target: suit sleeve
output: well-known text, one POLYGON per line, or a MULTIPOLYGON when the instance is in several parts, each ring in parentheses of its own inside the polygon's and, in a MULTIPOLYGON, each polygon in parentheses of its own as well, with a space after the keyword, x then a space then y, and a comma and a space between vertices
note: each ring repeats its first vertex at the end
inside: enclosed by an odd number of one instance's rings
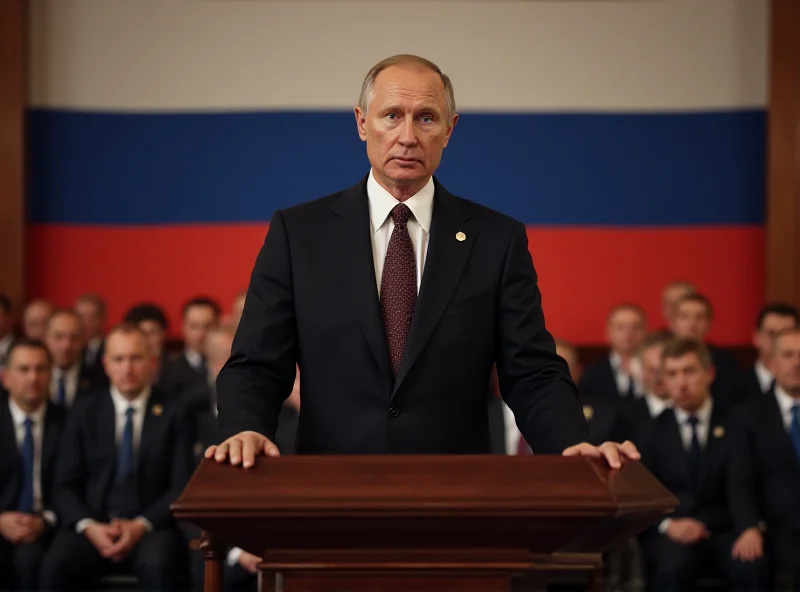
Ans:
POLYGON ((566 362, 556 354, 554 339, 546 328, 537 276, 528 248, 527 234, 520 223, 515 229, 509 245, 501 281, 498 320, 498 340, 496 358, 499 383, 503 397, 515 416, 519 429, 535 453, 543 454, 559 454, 572 445, 590 440, 589 429, 582 411, 577 389, 570 376, 566 362))
POLYGON ((101 516, 97 516, 84 504, 86 482, 88 477, 87 468, 87 460, 84 455, 84 448, 82 440, 82 424, 85 407, 81 406, 79 402, 69 415, 60 444, 54 477, 53 502, 62 527, 72 528, 80 521, 84 519, 100 520, 101 516))
POLYGON ((731 423, 732 449, 729 456, 727 489, 730 506, 730 512, 734 526, 734 534, 738 536, 749 528, 758 527, 761 519, 756 492, 756 478, 754 465, 755 461, 746 420, 748 405, 739 409, 737 415, 731 423))
POLYGON ((218 419, 222 441, 242 431, 254 431, 265 435, 274 441, 281 406, 291 392, 295 379, 297 355, 297 331, 294 307, 292 275, 289 246, 284 218, 278 211, 271 221, 269 230, 254 267, 246 295, 244 308, 234 341, 230 358, 217 378, 218 419))

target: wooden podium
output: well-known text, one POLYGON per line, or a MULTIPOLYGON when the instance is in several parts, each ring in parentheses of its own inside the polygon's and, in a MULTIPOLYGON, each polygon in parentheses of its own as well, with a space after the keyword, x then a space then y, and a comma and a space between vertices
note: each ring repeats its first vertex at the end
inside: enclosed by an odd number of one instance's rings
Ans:
POLYGON ((203 550, 206 563, 206 592, 221 592, 222 563, 226 546, 236 546, 264 558, 260 565, 262 590, 290 592, 390 592, 457 591, 507 592, 511 589, 540 590, 554 573, 583 574, 598 587, 602 555, 661 519, 679 503, 639 462, 626 464, 621 470, 610 470, 599 460, 553 456, 463 456, 327 455, 260 458, 250 470, 204 460, 172 509, 176 519, 191 522, 204 531, 203 550))

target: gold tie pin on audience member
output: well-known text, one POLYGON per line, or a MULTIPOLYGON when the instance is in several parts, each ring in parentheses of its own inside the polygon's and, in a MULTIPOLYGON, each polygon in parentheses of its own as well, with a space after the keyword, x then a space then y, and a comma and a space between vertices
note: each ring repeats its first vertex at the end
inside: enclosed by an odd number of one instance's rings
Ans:
POLYGON ((593 417, 594 413, 593 407, 590 405, 584 405, 583 407, 583 411, 585 418, 587 421, 591 421, 593 417))
POLYGON ((163 409, 162 405, 158 404, 154 404, 156 405, 153 405, 152 410, 151 410, 153 414, 154 415, 158 417, 159 416, 163 413, 163 409))
POLYGON ((458 241, 461 242, 465 241, 466 239, 466 234, 463 232, 459 231, 455 236, 458 241))

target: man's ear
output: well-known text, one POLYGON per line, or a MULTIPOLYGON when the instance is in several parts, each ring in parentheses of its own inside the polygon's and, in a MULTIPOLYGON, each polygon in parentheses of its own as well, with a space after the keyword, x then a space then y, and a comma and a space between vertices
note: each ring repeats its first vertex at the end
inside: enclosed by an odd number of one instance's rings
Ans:
POLYGON ((354 113, 355 117, 359 136, 362 141, 366 141, 366 131, 365 127, 366 117, 366 113, 362 111, 360 106, 355 106, 354 113))

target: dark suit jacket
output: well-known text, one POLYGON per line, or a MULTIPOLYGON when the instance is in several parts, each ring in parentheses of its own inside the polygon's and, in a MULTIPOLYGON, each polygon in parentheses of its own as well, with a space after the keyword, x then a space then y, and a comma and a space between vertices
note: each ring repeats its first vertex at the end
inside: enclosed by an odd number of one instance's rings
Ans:
POLYGON ((800 463, 785 425, 773 391, 758 396, 752 397, 736 409, 737 431, 736 448, 737 462, 734 468, 740 481, 746 483, 735 493, 740 505, 748 510, 741 528, 756 526, 760 520, 765 520, 768 529, 790 529, 800 534, 800 463))
POLYGON ((219 419, 223 438, 249 429, 273 437, 282 401, 291 393, 297 362, 302 376, 297 451, 304 453, 488 453, 491 449, 487 418, 486 389, 495 360, 502 394, 522 426, 522 433, 537 453, 556 453, 589 437, 576 389, 544 323, 537 278, 528 249, 524 225, 475 203, 451 195, 436 179, 432 221, 425 271, 398 377, 392 375, 376 284, 365 177, 359 184, 344 191, 276 213, 255 264, 230 359, 218 377, 219 419), (466 241, 455 240, 458 232, 466 234, 466 241))
MULTIPOLYGON (((63 526, 71 529, 80 519, 91 518, 101 521, 108 521, 106 501, 113 482, 117 454, 114 407, 110 392, 105 391, 79 401, 70 414, 60 447, 55 480, 54 500, 63 526)), ((194 468, 188 430, 183 429, 179 406, 168 402, 163 392, 153 388, 143 424, 137 462, 138 476, 137 483, 140 514, 150 521, 156 529, 170 526, 173 522, 169 506, 179 496, 189 479, 194 468)))
POLYGON ((628 393, 621 394, 618 389, 616 378, 613 371, 609 357, 606 357, 586 367, 579 383, 579 386, 582 397, 596 399, 601 397, 612 398, 620 398, 628 393))
MULTIPOLYGON (((16 510, 22 486, 23 469, 8 401, 8 393, 3 393, 0 397, 0 484, 0 512, 16 510)), ((45 422, 42 440, 42 454, 40 479, 43 510, 55 511, 52 505, 53 477, 57 457, 59 453, 59 442, 68 412, 64 408, 49 401, 45 416, 45 422)))
POLYGON ((703 523, 711 533, 727 532, 733 528, 735 518, 742 514, 743 509, 732 503, 731 493, 739 486, 731 469, 737 460, 733 453, 731 421, 723 406, 714 404, 704 454, 702 477, 698 487, 693 486, 687 456, 674 411, 668 408, 652 422, 648 435, 642 442, 642 462, 659 481, 679 499, 679 505, 670 518, 691 517, 703 523))
POLYGON ((590 432, 590 438, 589 442, 595 445, 599 445, 607 441, 622 442, 626 440, 633 440, 633 428, 628 410, 632 403, 622 398, 613 398, 605 396, 590 397, 582 397, 584 415, 588 423, 590 432))
POLYGON ((765 393, 762 393, 761 386, 755 371, 755 366, 749 368, 740 372, 727 380, 725 385, 722 386, 723 391, 722 396, 733 405, 738 405, 748 400, 752 397, 760 397, 765 393))
POLYGON ((207 381, 207 376, 203 373, 197 371, 191 365, 183 352, 175 358, 169 360, 163 367, 158 385, 162 388, 170 395, 180 396, 192 387, 196 385, 204 385, 207 381))

